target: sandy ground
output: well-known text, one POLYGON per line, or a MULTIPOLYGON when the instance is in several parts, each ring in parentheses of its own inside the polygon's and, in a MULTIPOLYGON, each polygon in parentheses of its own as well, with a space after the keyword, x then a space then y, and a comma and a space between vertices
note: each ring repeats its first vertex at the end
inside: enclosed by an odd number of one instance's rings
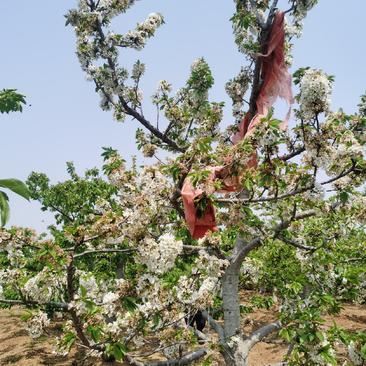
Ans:
MULTIPOLYGON (((52 343, 52 335, 58 332, 57 328, 51 329, 50 334, 37 340, 32 340, 23 329, 22 321, 19 319, 22 312, 20 308, 14 308, 10 310, 0 310, 0 365, 34 366, 47 365, 70 366, 101 366, 126 365, 121 363, 106 363, 95 360, 90 360, 84 361, 84 356, 82 351, 75 352, 65 358, 57 356, 52 353, 53 348, 52 343)), ((277 337, 271 336, 264 342, 258 343, 253 349, 250 354, 250 366, 266 366, 278 362, 282 360, 287 351, 287 345, 282 340, 277 337)), ((338 325, 352 331, 365 331, 366 325, 366 306, 350 305, 345 305, 340 315, 327 318, 327 326, 332 325, 334 320, 338 325)), ((245 323, 245 329, 249 331, 275 319, 272 311, 260 310, 254 313, 249 315, 245 323)))

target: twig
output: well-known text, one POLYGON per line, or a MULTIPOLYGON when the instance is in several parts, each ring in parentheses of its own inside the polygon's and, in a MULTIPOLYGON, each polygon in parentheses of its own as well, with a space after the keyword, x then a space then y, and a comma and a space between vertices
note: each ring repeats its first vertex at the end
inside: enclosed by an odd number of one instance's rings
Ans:
POLYGON ((282 237, 284 236, 279 236, 278 239, 279 239, 287 244, 291 245, 297 248, 308 251, 315 251, 320 248, 315 247, 307 246, 300 244, 299 245, 296 241, 289 239, 282 237))
POLYGON ((138 250, 133 248, 131 249, 104 249, 88 250, 74 255, 74 258, 79 258, 86 255, 93 254, 112 253, 123 253, 130 252, 138 250))

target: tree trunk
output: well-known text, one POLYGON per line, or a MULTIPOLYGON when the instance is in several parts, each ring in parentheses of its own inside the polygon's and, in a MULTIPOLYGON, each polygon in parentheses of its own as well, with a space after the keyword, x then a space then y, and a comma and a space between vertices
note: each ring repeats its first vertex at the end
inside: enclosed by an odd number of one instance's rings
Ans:
POLYGON ((247 366, 249 352, 255 343, 257 334, 254 332, 252 337, 245 337, 241 330, 240 323, 241 318, 240 313, 239 290, 239 284, 240 268, 243 261, 250 251, 254 250, 262 243, 258 237, 248 243, 238 237, 233 253, 231 264, 228 266, 222 279, 222 289, 224 320, 224 338, 222 344, 222 354, 225 360, 226 365, 231 366, 247 366))
POLYGON ((249 346, 248 342, 238 337, 235 337, 235 345, 234 343, 232 347, 226 347, 222 353, 224 357, 226 365, 229 366, 247 366, 248 364, 248 360, 249 352, 251 347, 249 346))
POLYGON ((240 331, 240 316, 239 291, 239 277, 240 267, 235 263, 229 266, 226 270, 224 275, 222 279, 222 295, 223 299, 224 321, 224 327, 225 339, 227 340, 236 334, 240 331))

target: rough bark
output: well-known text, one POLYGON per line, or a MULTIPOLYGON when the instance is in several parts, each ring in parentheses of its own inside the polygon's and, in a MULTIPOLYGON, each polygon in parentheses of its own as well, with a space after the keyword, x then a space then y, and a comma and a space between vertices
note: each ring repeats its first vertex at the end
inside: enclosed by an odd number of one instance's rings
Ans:
POLYGON ((179 359, 170 360, 164 361, 159 361, 151 363, 149 363, 145 366, 173 366, 178 365, 180 366, 187 365, 200 358, 206 355, 208 350, 204 349, 199 349, 186 355, 179 359))
POLYGON ((225 339, 228 339, 234 335, 239 331, 240 327, 240 308, 238 291, 239 277, 240 266, 235 263, 229 266, 226 270, 222 280, 222 295, 223 299, 224 321, 224 329, 225 339))
POLYGON ((251 333, 248 337, 244 339, 239 336, 232 338, 232 344, 230 348, 228 344, 224 349, 225 353, 223 353, 225 361, 228 366, 247 366, 249 353, 255 344, 259 342, 265 337, 274 331, 281 328, 280 322, 276 322, 264 326, 251 333))

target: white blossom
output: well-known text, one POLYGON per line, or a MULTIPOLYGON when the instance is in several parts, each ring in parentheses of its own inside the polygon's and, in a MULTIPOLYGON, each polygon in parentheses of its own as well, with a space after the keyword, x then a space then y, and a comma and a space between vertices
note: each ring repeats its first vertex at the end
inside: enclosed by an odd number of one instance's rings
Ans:
POLYGON ((103 303, 103 307, 107 315, 111 316, 114 314, 116 307, 116 306, 115 302, 118 301, 119 297, 116 293, 111 292, 107 292, 109 293, 104 294, 102 302, 103 303))
POLYGON ((40 311, 35 315, 30 318, 27 322, 25 327, 27 331, 32 338, 36 338, 40 337, 43 333, 43 329, 49 325, 50 324, 50 320, 47 315, 46 313, 40 311))
POLYGON ((257 284, 259 280, 261 271, 260 270, 260 262, 254 259, 250 258, 247 257, 243 262, 240 269, 240 273, 245 276, 247 280, 254 284, 257 284))
POLYGON ((252 71, 248 68, 242 68, 237 76, 232 79, 225 84, 225 89, 227 93, 233 102, 233 115, 238 123, 243 117, 244 113, 242 110, 244 96, 247 91, 252 78, 252 71))
POLYGON ((354 342, 352 341, 351 341, 348 346, 348 356, 355 366, 360 366, 364 365, 364 360, 361 356, 357 350, 354 342))
POLYGON ((33 277, 29 278, 29 280, 24 284, 23 291, 26 296, 30 299, 42 303, 46 303, 52 300, 53 297, 57 295, 61 295, 66 284, 66 274, 58 275, 52 272, 45 266, 42 270, 33 277))
POLYGON ((166 233, 156 240, 152 238, 145 238, 143 242, 139 245, 138 249, 140 261, 146 265, 151 272, 159 274, 163 274, 173 267, 175 262, 176 257, 181 253, 183 248, 183 244, 181 240, 176 240, 174 236, 170 233, 166 233))
POLYGON ((121 45, 133 48, 140 50, 145 46, 147 39, 153 36, 157 28, 163 24, 164 20, 162 15, 158 13, 151 13, 144 22, 138 24, 135 30, 129 32, 122 37, 121 45))
POLYGON ((300 86, 300 95, 299 99, 300 109, 302 115, 306 120, 314 118, 318 113, 327 112, 329 111, 331 102, 330 97, 332 89, 331 88, 331 83, 328 77, 324 72, 320 70, 309 69, 305 71, 304 75, 301 79, 300 86))
POLYGON ((295 17, 295 21, 297 22, 301 22, 306 16, 309 10, 310 10, 317 4, 318 0, 299 0, 297 1, 296 2, 296 7, 294 15, 295 17))
POLYGON ((365 94, 361 96, 361 100, 359 104, 358 103, 359 110, 359 114, 364 117, 366 117, 366 94, 365 94))

